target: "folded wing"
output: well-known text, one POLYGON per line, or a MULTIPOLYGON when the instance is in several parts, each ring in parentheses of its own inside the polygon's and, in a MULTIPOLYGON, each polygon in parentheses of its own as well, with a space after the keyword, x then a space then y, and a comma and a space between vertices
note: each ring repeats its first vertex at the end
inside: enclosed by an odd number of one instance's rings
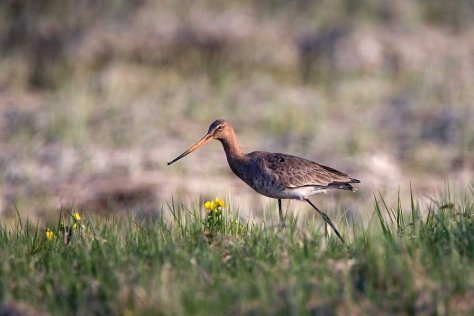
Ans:
POLYGON ((344 173, 337 170, 306 159, 290 155, 278 153, 265 155, 266 159, 264 159, 264 168, 267 168, 275 177, 278 181, 288 188, 295 188, 309 186, 313 186, 323 188, 335 188, 349 190, 355 190, 350 183, 359 183, 360 181, 351 177, 344 173))

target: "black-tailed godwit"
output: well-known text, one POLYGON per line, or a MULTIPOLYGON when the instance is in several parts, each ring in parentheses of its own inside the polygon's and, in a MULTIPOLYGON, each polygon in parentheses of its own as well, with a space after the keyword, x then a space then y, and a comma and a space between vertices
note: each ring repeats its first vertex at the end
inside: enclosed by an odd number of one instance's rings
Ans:
POLYGON ((315 194, 325 192, 329 189, 339 189, 355 191, 355 189, 351 184, 361 182, 344 173, 331 168, 306 159, 286 154, 257 151, 245 154, 242 150, 232 127, 226 120, 218 119, 211 124, 207 133, 202 139, 168 164, 170 165, 214 139, 219 140, 222 144, 231 170, 241 179, 257 192, 265 196, 277 199, 280 219, 284 226, 284 220, 281 203, 281 199, 294 199, 308 202, 323 218, 332 228, 341 241, 345 243, 343 238, 328 216, 314 205, 308 198, 315 194))

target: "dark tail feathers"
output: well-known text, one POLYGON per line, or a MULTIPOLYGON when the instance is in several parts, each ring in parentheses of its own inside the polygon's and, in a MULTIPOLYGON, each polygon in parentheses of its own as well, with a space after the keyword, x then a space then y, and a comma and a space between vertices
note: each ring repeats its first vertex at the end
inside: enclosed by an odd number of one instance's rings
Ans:
POLYGON ((353 187, 350 183, 360 183, 360 181, 356 179, 352 178, 351 178, 349 182, 334 182, 330 184, 329 185, 330 188, 335 188, 345 190, 349 190, 355 192, 357 189, 353 187))

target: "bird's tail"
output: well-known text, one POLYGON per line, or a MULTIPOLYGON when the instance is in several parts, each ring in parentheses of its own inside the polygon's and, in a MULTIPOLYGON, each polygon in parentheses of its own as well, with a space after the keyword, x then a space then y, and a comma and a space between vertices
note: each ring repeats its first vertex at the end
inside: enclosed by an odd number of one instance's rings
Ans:
POLYGON ((354 187, 350 184, 353 183, 360 183, 360 181, 356 179, 352 178, 347 182, 334 182, 330 184, 330 187, 345 190, 349 190, 354 192, 358 189, 354 187))

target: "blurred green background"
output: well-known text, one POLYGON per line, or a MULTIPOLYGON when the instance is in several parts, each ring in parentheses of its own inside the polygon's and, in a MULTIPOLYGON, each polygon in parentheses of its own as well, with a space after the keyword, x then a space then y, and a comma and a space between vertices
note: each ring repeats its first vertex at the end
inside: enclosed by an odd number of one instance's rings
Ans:
POLYGON ((227 2, 214 0, 181 1, 113 0, 96 1, 9 0, 0 2, 0 217, 15 216, 16 210, 38 218, 54 215, 63 207, 75 206, 100 213, 135 211, 149 213, 173 198, 196 201, 199 197, 229 197, 252 217, 271 201, 258 195, 232 175, 219 144, 215 142, 168 168, 165 163, 203 136, 213 119, 226 118, 233 124, 245 151, 261 150, 289 153, 317 161, 349 173, 362 181, 357 194, 332 194, 320 199, 328 207, 336 206, 361 211, 373 202, 373 193, 406 194, 412 186, 420 196, 431 196, 448 186, 463 188, 474 180, 474 5, 473 1, 343 0, 296 1, 264 0, 227 2))

